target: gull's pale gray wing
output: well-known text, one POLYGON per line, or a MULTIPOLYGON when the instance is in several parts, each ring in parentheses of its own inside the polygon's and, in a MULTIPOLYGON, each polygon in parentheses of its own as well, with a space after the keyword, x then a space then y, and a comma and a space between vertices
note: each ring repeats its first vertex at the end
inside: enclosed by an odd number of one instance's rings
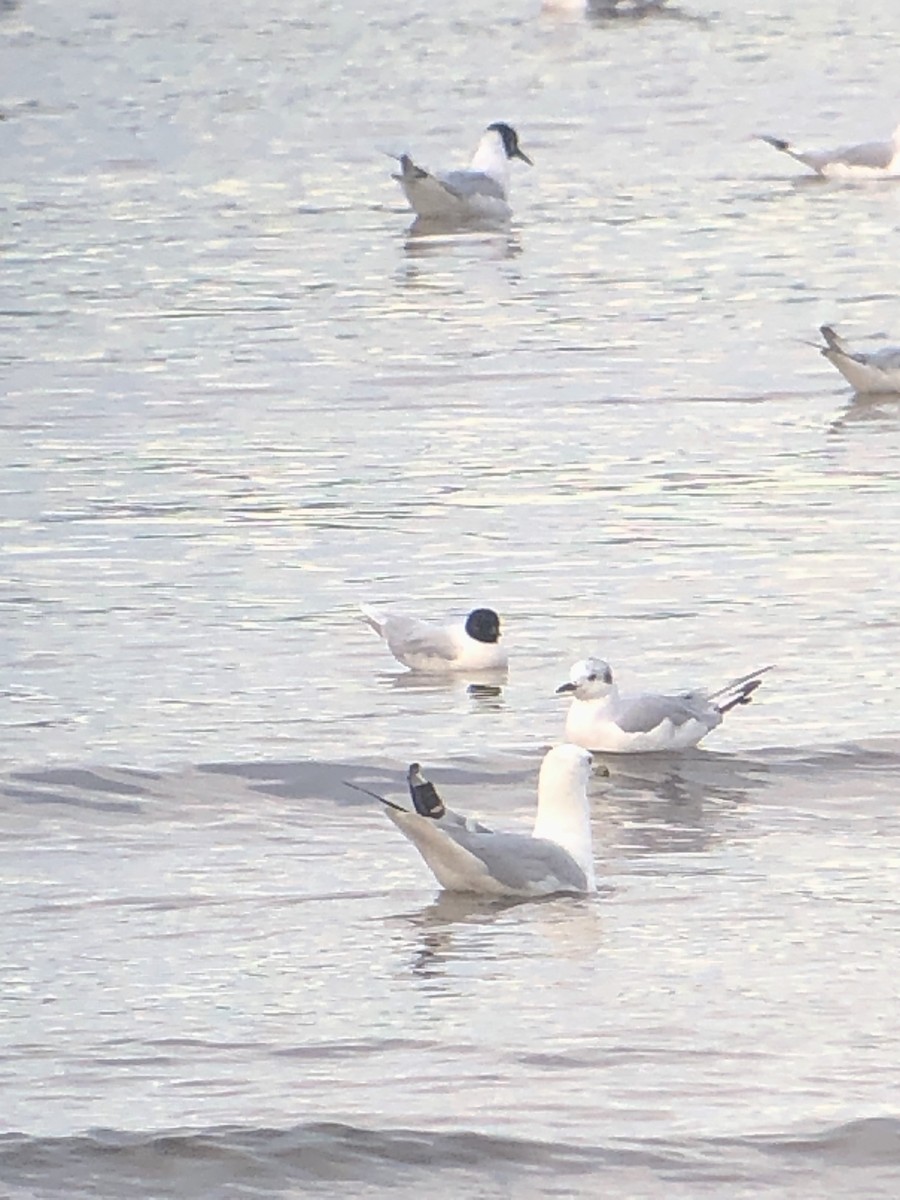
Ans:
POLYGON ((550 841, 514 833, 486 833, 463 826, 448 828, 446 832, 458 845, 482 862, 489 875, 511 890, 526 892, 540 887, 544 881, 551 881, 552 890, 587 891, 588 882, 583 871, 563 848, 550 841))
POLYGON ((491 176, 478 171, 459 170, 440 174, 437 178, 440 183, 455 196, 463 201, 478 196, 490 197, 505 201, 506 195, 501 184, 491 176))
POLYGON ((446 629, 403 616, 391 614, 384 624, 384 636, 392 652, 396 655, 422 656, 433 657, 451 661, 456 657, 457 648, 451 635, 446 629))
POLYGON ((863 360, 876 367, 881 370, 892 371, 900 370, 900 348, 885 348, 887 349, 877 350, 866 356, 862 356, 863 360))
POLYGON ((706 724, 710 730, 715 727, 721 719, 715 711, 710 709, 702 693, 688 693, 683 695, 648 694, 624 698, 624 707, 616 714, 615 723, 624 731, 630 733, 646 733, 656 728, 665 720, 669 720, 677 728, 692 719, 706 724))
POLYGON ((487 832, 482 828, 471 828, 470 823, 450 812, 438 821, 388 806, 386 813, 416 847, 440 883, 449 890, 476 892, 497 895, 538 895, 556 892, 587 892, 588 882, 584 873, 567 852, 554 843, 520 834, 487 832))
POLYGON ((835 164, 883 170, 887 169, 890 165, 894 156, 894 149, 892 143, 886 142, 875 142, 853 146, 843 147, 836 150, 830 155, 823 153, 822 157, 835 164))

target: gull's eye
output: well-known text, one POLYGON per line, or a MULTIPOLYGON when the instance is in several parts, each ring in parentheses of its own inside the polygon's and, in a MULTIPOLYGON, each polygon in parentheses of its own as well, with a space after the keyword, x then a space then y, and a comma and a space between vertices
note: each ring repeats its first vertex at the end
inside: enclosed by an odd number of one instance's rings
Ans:
POLYGON ((592 682, 596 681, 598 677, 596 673, 592 673, 587 676, 587 681, 592 682))

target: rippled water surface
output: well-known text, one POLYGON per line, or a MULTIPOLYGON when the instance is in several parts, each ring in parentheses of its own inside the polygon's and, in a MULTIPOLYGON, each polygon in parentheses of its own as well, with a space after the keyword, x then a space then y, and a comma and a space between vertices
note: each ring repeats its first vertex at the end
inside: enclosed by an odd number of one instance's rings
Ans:
POLYGON ((11 1197, 303 1195, 686 1197, 897 1195, 900 1181, 896 975, 900 862, 896 656, 900 601, 900 399, 859 400, 811 345, 823 321, 874 346, 900 342, 899 187, 821 183, 751 135, 765 131, 820 145, 887 137, 900 117, 899 34, 889 5, 686 3, 639 22, 543 14, 535 0, 488 9, 469 0, 162 5, 0 2, 2 548, 0 676, 2 873, 0 1182, 11 1197), (596 650, 632 685, 716 684, 766 662, 777 666, 755 699, 688 756, 598 761, 591 786, 600 895, 499 908, 440 894, 412 849, 346 779, 399 796, 406 763, 420 758, 453 804, 510 827, 528 828, 540 755, 561 733, 564 707, 554 693, 574 659, 596 650), (429 166, 463 163, 487 122, 512 121, 536 166, 515 165, 509 230, 418 237, 382 150, 408 149, 429 166), (406 676, 358 618, 360 601, 389 603, 435 617, 488 603, 501 611, 513 669, 499 695, 406 676))

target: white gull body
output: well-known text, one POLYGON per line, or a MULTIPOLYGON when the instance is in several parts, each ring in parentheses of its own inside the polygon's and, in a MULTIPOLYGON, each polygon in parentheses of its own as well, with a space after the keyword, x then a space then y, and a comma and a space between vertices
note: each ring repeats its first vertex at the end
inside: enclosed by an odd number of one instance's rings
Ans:
POLYGON ((812 150, 800 150, 783 139, 767 135, 758 135, 763 141, 807 166, 823 177, 835 179, 856 179, 861 180, 900 177, 900 125, 897 125, 890 140, 837 147, 833 149, 812 150))
POLYGON ((591 756, 580 747, 564 744, 552 748, 544 758, 539 773, 537 814, 532 834, 496 832, 445 808, 431 785, 421 780, 416 763, 410 769, 410 790, 419 811, 411 812, 381 798, 388 816, 416 848, 444 890, 480 894, 497 897, 537 897, 560 893, 592 894, 596 889, 587 783, 590 769, 591 756), (418 797, 427 792, 428 804, 420 804, 418 797), (429 810, 436 815, 422 815, 429 810))
POLYGON ((565 736, 567 740, 590 750, 612 753, 641 753, 684 750, 696 746, 710 731, 718 726, 731 708, 748 703, 770 666, 735 680, 714 692, 696 690, 673 694, 653 693, 620 694, 608 664, 600 658, 592 657, 573 664, 568 682, 557 689, 558 694, 571 694, 573 698, 566 717, 565 736))
POLYGON ((361 610, 364 618, 373 630, 381 636, 396 659, 414 671, 435 674, 463 672, 505 671, 508 666, 508 653, 500 644, 500 619, 492 609, 475 609, 462 621, 440 625, 368 605, 362 605, 361 610))
POLYGON ((531 159, 519 148, 517 132, 507 124, 499 122, 489 126, 481 138, 468 168, 443 172, 430 172, 419 166, 406 154, 399 156, 401 171, 395 177, 415 213, 421 218, 460 223, 483 220, 505 222, 512 216, 509 202, 510 160, 516 157, 531 165, 531 159))
POLYGON ((867 353, 851 351, 848 345, 832 327, 825 325, 820 330, 827 344, 820 352, 844 377, 859 395, 900 394, 900 348, 893 347, 867 353))

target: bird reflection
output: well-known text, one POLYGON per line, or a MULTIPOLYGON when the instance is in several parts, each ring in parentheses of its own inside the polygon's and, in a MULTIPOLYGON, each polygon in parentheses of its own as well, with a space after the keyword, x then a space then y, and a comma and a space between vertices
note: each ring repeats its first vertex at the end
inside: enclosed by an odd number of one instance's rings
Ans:
POLYGON ((896 424, 900 416, 900 392, 895 393, 867 394, 855 393, 846 407, 829 425, 829 433, 842 432, 847 426, 867 423, 883 425, 885 423, 896 424))
POLYGON ((617 23, 626 24, 636 24, 646 20, 658 18, 667 20, 682 21, 709 28, 710 21, 705 16, 688 12, 675 6, 668 5, 667 0, 543 0, 542 13, 551 16, 584 16, 593 24, 602 25, 617 23))
POLYGON ((408 229, 403 248, 408 258, 433 258, 462 253, 469 257, 496 260, 510 259, 522 254, 522 247, 516 235, 506 226, 470 223, 462 225, 417 218, 408 229))
POLYGON ((477 678, 463 674, 435 675, 411 671, 400 674, 384 673, 379 676, 391 689, 435 694, 442 692, 465 691, 472 701, 474 707, 484 711, 497 711, 503 707, 503 687, 508 677, 507 672, 482 672, 477 678))
POLYGON ((732 810, 747 800, 751 792, 767 786, 768 769, 761 763, 725 754, 698 751, 694 754, 606 756, 604 761, 609 773, 603 787, 604 801, 622 818, 624 845, 640 851, 654 853, 691 853, 705 850, 720 837, 722 813, 732 810))
MULTIPOLYGON (((542 929, 552 932, 554 942, 562 953, 569 955, 572 935, 581 947, 585 936, 584 917, 588 920, 590 944, 594 945, 597 934, 596 895, 587 897, 553 895, 535 898, 507 897, 491 898, 474 894, 443 891, 431 904, 418 911, 407 914, 405 919, 418 930, 411 968, 414 976, 431 981, 447 975, 451 963, 473 958, 490 959, 503 952, 495 927, 497 922, 515 909, 525 908, 532 917, 536 912, 542 929), (583 918, 573 927, 573 917, 583 918)), ((602 886, 597 894, 608 894, 612 889, 602 886)))

